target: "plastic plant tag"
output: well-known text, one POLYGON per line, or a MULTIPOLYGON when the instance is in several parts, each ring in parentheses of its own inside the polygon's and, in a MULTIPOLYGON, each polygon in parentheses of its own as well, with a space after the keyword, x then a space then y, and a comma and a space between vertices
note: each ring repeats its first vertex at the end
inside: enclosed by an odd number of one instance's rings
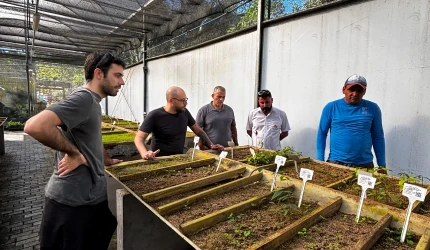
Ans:
POLYGON ((193 141, 194 143, 194 145, 192 155, 192 162, 194 158, 194 154, 196 147, 197 143, 198 143, 200 138, 197 136, 195 136, 193 141))
POLYGON ((195 145, 196 144, 198 143, 200 138, 197 136, 195 136, 193 141, 195 145))
POLYGON ((111 131, 111 133, 114 128, 115 123, 116 125, 116 121, 113 121, 113 124, 110 131, 111 131))
POLYGON ((233 159, 233 148, 235 145, 233 141, 229 141, 227 142, 229 147, 231 147, 231 155, 232 153, 231 159, 233 159))
POLYGON ((222 151, 219 156, 219 162, 217 167, 216 172, 218 172, 222 159, 226 157, 228 153, 227 151, 222 151))
POLYGON ((424 200, 426 196, 426 189, 424 188, 413 185, 406 183, 405 183, 403 187, 403 190, 402 195, 408 197, 409 201, 408 207, 406 215, 406 219, 404 223, 400 241, 402 244, 405 240, 406 235, 409 221, 412 210, 413 205, 415 201, 424 201, 424 200))
POLYGON ((363 203, 366 196, 367 189, 373 189, 375 185, 376 181, 376 178, 373 177, 366 174, 371 174, 369 173, 360 171, 358 175, 357 182, 362 188, 362 192, 358 208, 356 216, 356 221, 358 224, 360 217, 360 215, 362 208, 363 203))
POLYGON ((255 158, 255 150, 253 148, 249 148, 250 151, 252 156, 255 158))
POLYGON ((273 191, 276 180, 276 179, 278 172, 279 168, 285 164, 286 160, 286 158, 278 155, 276 155, 275 162, 277 165, 276 171, 275 171, 271 187, 271 190, 269 191, 273 191))
POLYGON ((300 207, 302 202, 303 197, 306 183, 308 180, 312 180, 314 171, 309 169, 303 168, 301 168, 300 173, 300 177, 303 181, 303 183, 299 199, 298 207, 300 207))

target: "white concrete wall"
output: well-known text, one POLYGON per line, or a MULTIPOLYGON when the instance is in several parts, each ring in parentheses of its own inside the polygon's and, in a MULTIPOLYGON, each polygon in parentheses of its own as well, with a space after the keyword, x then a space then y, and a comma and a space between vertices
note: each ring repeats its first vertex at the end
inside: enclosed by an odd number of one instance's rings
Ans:
POLYGON ((253 97, 255 77, 255 62, 256 55, 255 51, 256 41, 254 32, 212 45, 181 54, 148 62, 149 71, 148 76, 149 85, 148 90, 148 111, 152 110, 165 105, 165 93, 168 87, 175 85, 183 88, 187 94, 189 100, 187 108, 195 118, 200 107, 210 102, 213 88, 218 85, 224 86, 227 90, 225 103, 233 108, 235 113, 237 123, 239 142, 241 144, 248 144, 245 127, 248 113, 253 106, 253 97))
MULTIPOLYGON (((263 88, 267 88, 273 93, 275 106, 286 111, 292 129, 289 137, 283 141, 283 146, 290 145, 314 158, 316 132, 322 108, 330 101, 343 97, 341 91, 342 85, 348 76, 355 73, 365 76, 368 81, 368 90, 364 98, 378 103, 383 113, 383 124, 385 132, 387 164, 395 173, 410 171, 430 177, 430 170, 427 166, 430 162, 430 81, 430 27, 430 0, 374 0, 353 2, 322 12, 306 15, 265 29, 265 37, 263 73, 263 88)), ((149 61, 148 111, 160 107, 165 103, 165 91, 169 86, 178 85, 185 89, 190 99, 188 107, 194 117, 199 108, 210 101, 210 95, 214 86, 221 85, 227 88, 227 104, 233 107, 236 115, 240 145, 248 144, 245 128, 248 112, 253 108, 255 68, 255 32, 230 39, 222 42, 170 57, 149 61)), ((129 93, 135 113, 141 114, 143 106, 142 66, 138 65, 129 71, 133 80, 130 84, 133 94, 129 93)), ((126 106, 116 113, 120 117, 131 118, 126 106)), ((109 103, 109 113, 111 114, 115 102, 110 98, 109 103)))
POLYGON ((383 113, 383 125, 385 130, 387 167, 399 172, 410 170, 430 177, 430 131, 430 86, 430 25, 430 0, 393 1, 376 0, 356 3, 344 7, 315 14, 265 29, 264 72, 263 86, 275 93, 275 105, 286 111, 292 128, 291 134, 282 145, 293 145, 306 155, 317 156, 315 147, 317 128, 322 109, 326 103, 343 97, 341 89, 346 78, 355 73, 365 76, 368 82, 368 89, 364 98, 378 103, 383 113))
POLYGON ((108 115, 129 120, 134 121, 143 121, 143 105, 144 107, 143 94, 143 69, 142 64, 124 70, 124 78, 125 84, 118 93, 116 97, 108 97, 108 115))

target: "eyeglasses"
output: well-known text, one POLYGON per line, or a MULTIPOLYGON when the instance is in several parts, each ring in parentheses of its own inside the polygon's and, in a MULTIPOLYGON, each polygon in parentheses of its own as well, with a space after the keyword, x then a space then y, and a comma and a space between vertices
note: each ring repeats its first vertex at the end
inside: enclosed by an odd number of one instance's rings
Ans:
POLYGON ((186 103, 188 100, 188 98, 181 99, 175 98, 170 98, 173 99, 177 100, 184 103, 186 103))
POLYGON ((263 96, 271 96, 271 92, 267 90, 262 90, 257 93, 258 97, 263 96))

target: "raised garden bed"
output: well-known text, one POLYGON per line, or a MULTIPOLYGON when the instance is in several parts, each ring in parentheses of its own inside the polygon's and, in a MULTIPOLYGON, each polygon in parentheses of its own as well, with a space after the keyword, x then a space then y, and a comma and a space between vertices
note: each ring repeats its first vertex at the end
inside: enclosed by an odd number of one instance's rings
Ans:
MULTIPOLYGON (((368 188, 367 193, 367 199, 371 199, 384 204, 402 209, 406 209, 408 205, 409 201, 406 197, 402 195, 402 190, 405 180, 404 180, 383 174, 378 174, 374 176, 377 180, 376 184, 373 190, 368 188)), ((361 195, 362 189, 357 183, 357 179, 356 176, 341 184, 335 187, 337 190, 354 195, 359 196, 361 195)), ((405 181, 411 184, 420 186, 420 183, 405 181)))
MULTIPOLYGON (((298 173, 297 173, 294 165, 288 164, 288 166, 281 167, 278 172, 282 175, 286 175, 293 178, 299 178, 300 169, 303 168, 314 170, 313 180, 308 181, 314 184, 331 187, 334 186, 339 185, 339 182, 346 181, 352 177, 354 173, 351 169, 346 168, 336 167, 330 165, 314 162, 305 162, 298 164, 298 173)), ((274 171, 277 167, 272 167, 268 169, 274 171)))
MULTIPOLYGON (((269 186, 274 173, 264 170, 260 172, 255 171, 249 176, 255 168, 225 158, 221 164, 222 171, 214 173, 219 157, 200 151, 196 151, 195 160, 191 163, 186 160, 190 158, 189 152, 184 161, 176 162, 172 158, 161 163, 160 159, 152 162, 143 160, 130 163, 107 168, 108 172, 124 185, 129 191, 143 203, 142 209, 146 209, 171 229, 195 249, 355 249, 359 244, 361 249, 370 249, 373 245, 378 246, 378 238, 384 234, 384 228, 390 226, 399 227, 404 211, 375 202, 366 200, 363 209, 361 222, 357 224, 354 221, 358 197, 316 185, 307 185, 301 209, 296 208, 298 195, 302 182, 293 178, 286 182, 277 182, 278 188, 283 190, 289 196, 274 195, 269 186), (306 243, 292 247, 291 243, 298 242, 306 238, 306 243), (370 218, 378 219, 376 225, 370 218), (334 230, 339 226, 340 233, 334 230), (198 162, 198 165, 186 165, 198 162), (213 162, 200 163, 209 160, 213 162), (324 229, 319 234, 318 229, 324 229), (368 228, 362 226, 368 224, 368 228)), ((430 221, 425 221, 421 215, 411 216, 410 229, 420 235, 430 225, 430 221)), ((164 249, 176 249, 173 245, 164 249)), ((160 236, 165 234, 160 230, 160 236)), ((385 249, 395 249, 386 246, 385 249)), ((315 172, 314 179, 318 177, 315 172)), ((125 221, 123 225, 128 225, 125 221)))
POLYGON ((359 224, 355 222, 355 215, 345 214, 338 211, 334 216, 321 218, 320 222, 308 228, 303 228, 297 233, 296 237, 280 246, 279 249, 285 250, 290 249, 354 249, 355 244, 370 231, 377 221, 366 217, 361 217, 359 224))
POLYGON ((128 141, 134 141, 135 137, 135 135, 125 132, 121 133, 116 133, 102 134, 102 142, 105 143, 121 142, 128 141))
POLYGON ((287 226, 298 219, 308 214, 318 207, 316 203, 304 203, 301 208, 296 208, 297 201, 293 198, 282 201, 277 201, 259 205, 241 213, 230 215, 227 221, 222 222, 204 231, 190 237, 190 239, 202 249, 246 249, 255 243, 264 238, 287 226))
POLYGON ((375 245, 373 245, 372 250, 387 250, 391 249, 402 250, 411 250, 416 249, 418 243, 420 239, 420 237, 414 234, 409 232, 406 234, 406 238, 404 243, 401 243, 400 240, 401 233, 401 229, 398 229, 386 228, 384 233, 381 238, 377 241, 375 245))
MULTIPOLYGON (((166 169, 157 173, 148 173, 148 175, 123 181, 123 183, 136 193, 140 195, 152 192, 158 190, 170 187, 195 180, 213 175, 217 172, 215 172, 217 166, 213 164, 211 165, 202 166, 194 167, 188 167, 184 169, 166 169)), ((218 171, 222 172, 223 170, 218 171)))

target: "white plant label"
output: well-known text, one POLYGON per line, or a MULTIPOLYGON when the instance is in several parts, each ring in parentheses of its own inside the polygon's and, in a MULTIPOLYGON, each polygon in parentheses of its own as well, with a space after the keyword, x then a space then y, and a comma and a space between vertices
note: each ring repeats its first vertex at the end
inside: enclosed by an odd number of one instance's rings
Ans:
POLYGON ((194 139, 194 144, 197 144, 198 143, 200 138, 197 136, 195 136, 194 139))
POLYGON ((356 216, 356 222, 358 223, 359 221, 363 203, 366 196, 367 189, 373 189, 375 185, 376 181, 376 178, 372 177, 370 173, 360 171, 358 174, 357 182, 362 188, 362 192, 358 208, 356 216), (370 176, 368 175, 369 173, 370 175, 370 176))
POLYGON ((116 121, 113 121, 113 126, 112 126, 110 131, 112 132, 114 128, 114 126, 116 123, 116 121))
POLYGON ((227 142, 229 147, 234 147, 235 145, 233 141, 229 141, 227 142))
POLYGON ((303 168, 301 168, 300 173, 300 178, 304 180, 306 179, 306 181, 308 180, 312 180, 312 179, 314 172, 314 171, 309 169, 303 168))
POLYGON ((405 183, 403 187, 403 190, 402 195, 408 197, 409 201, 405 222, 403 226, 400 242, 404 243, 406 235, 409 221, 412 210, 413 205, 415 201, 424 201, 426 194, 426 189, 424 188, 413 185, 406 183, 405 183))
POLYGON ((278 166, 284 166, 285 162, 286 162, 286 158, 278 155, 276 155, 275 162, 278 166))
POLYGON ((216 172, 218 172, 222 159, 226 157, 228 153, 227 151, 222 151, 219 156, 219 162, 217 167, 216 172))
POLYGON ((193 142, 194 140, 194 145, 192 155, 192 162, 194 158, 194 154, 197 144, 198 143, 200 138, 197 136, 195 136, 193 142))
POLYGON ((367 189, 369 188, 373 189, 375 185, 376 181, 376 178, 370 176, 359 174, 358 175, 358 185, 360 185, 363 189, 367 189))
POLYGON ((426 194, 426 189, 421 187, 405 183, 403 187, 403 191, 402 194, 410 199, 421 201, 424 201, 426 194))
POLYGON ((271 187, 271 190, 269 191, 273 191, 275 185, 276 179, 280 166, 283 166, 285 164, 286 160, 286 158, 278 155, 276 155, 275 162, 277 165, 276 171, 275 171, 271 187))
POLYGON ((255 150, 252 148, 250 148, 251 155, 254 157, 255 157, 255 150))
POLYGON ((299 200, 298 207, 300 207, 303 199, 305 188, 306 183, 308 180, 312 180, 314 172, 314 171, 309 169, 303 168, 301 168, 300 173, 300 177, 303 181, 303 185, 302 186, 300 195, 299 200))

